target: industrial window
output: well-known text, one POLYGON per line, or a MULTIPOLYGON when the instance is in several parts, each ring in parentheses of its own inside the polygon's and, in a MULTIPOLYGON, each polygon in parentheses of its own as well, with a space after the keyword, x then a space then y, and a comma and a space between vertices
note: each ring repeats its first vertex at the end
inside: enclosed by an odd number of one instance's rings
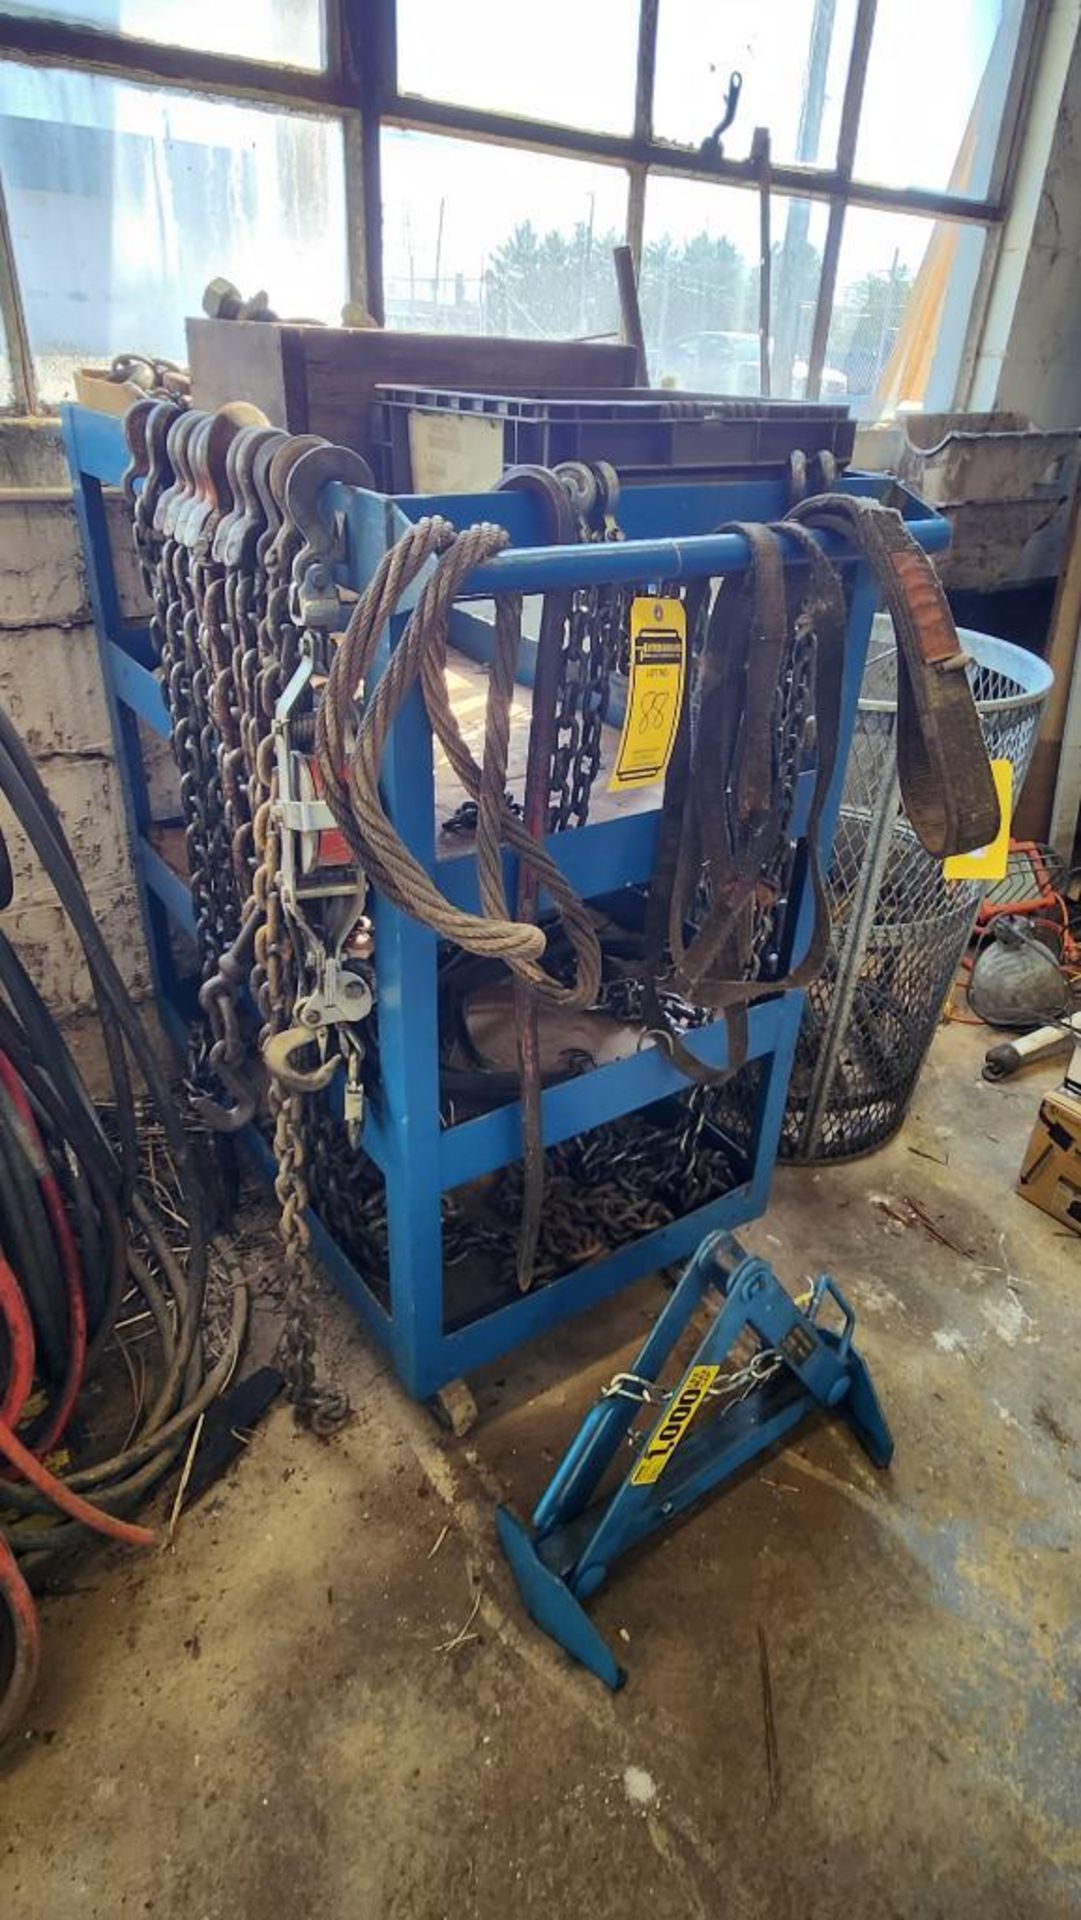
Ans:
POLYGON ((10 4, 4 10, 15 15, 44 17, 69 24, 114 31, 134 39, 227 55, 244 55, 253 60, 305 69, 320 69, 326 60, 323 11, 319 0, 245 0, 241 6, 224 5, 221 0, 80 0, 56 0, 48 5, 10 4))
POLYGON ((827 361, 845 382, 842 390, 857 415, 892 413, 901 403, 919 398, 928 411, 948 410, 953 403, 961 354, 983 247, 983 231, 957 223, 886 211, 852 208, 846 218, 827 346, 827 361))
POLYGON ((567 0, 533 9, 487 0, 259 0, 237 9, 215 0, 56 0, 0 14, 0 310, 8 351, 0 354, 0 405, 34 410, 70 394, 74 367, 132 348, 183 357, 183 315, 197 310, 205 280, 224 272, 248 293, 264 287, 280 313, 336 322, 344 299, 362 300, 387 326, 542 337, 603 337, 619 325, 611 246, 627 238, 637 262, 651 380, 753 395, 765 384, 776 397, 845 398, 861 416, 951 405, 983 312, 985 245, 1005 220, 1016 157, 1015 123, 1041 44, 1047 0, 615 0, 586 8, 567 0), (769 174, 751 159, 754 128, 769 128, 769 174), (733 124, 714 139, 735 74, 740 82, 733 124), (763 187, 768 188, 768 255, 762 251, 763 187))
POLYGON ((611 248, 625 236, 628 178, 623 170, 475 142, 451 140, 420 132, 386 129, 382 137, 384 299, 387 325, 422 330, 551 338, 616 332, 619 321, 611 248))
POLYGON ((1022 0, 878 0, 855 157, 856 177, 901 188, 921 188, 982 198, 990 190, 998 139, 1024 13, 1022 0))
POLYGON ((453 6, 441 9, 442 30, 433 31, 434 0, 397 0, 397 77, 403 93, 435 98, 478 109, 498 107, 502 112, 623 135, 631 134, 634 117, 638 0, 605 0, 597 6, 582 5, 580 0, 548 0, 536 8, 503 0, 453 0, 453 6))
POLYGON ((102 76, 8 65, 0 69, 5 110, 0 119, 0 157, 16 264, 40 394, 47 402, 70 394, 74 367, 134 346, 184 360, 184 321, 210 277, 224 270, 242 286, 271 284, 286 290, 291 310, 336 316, 348 293, 344 237, 343 151, 340 126, 330 121, 135 85, 102 76))
POLYGON ((775 160, 832 167, 837 157, 842 105, 852 48, 857 0, 741 0, 713 6, 706 0, 660 0, 653 119, 654 132, 662 139, 682 143, 697 143, 718 122, 729 73, 739 72, 742 82, 739 112, 724 148, 736 155, 748 152, 750 126, 769 125, 775 160))
MULTIPOLYGON (((657 176, 647 186, 640 281, 640 298, 651 378, 685 388, 755 396, 760 392, 759 319, 759 206, 757 196, 728 186, 657 176)), ((825 205, 774 194, 770 203, 773 321, 770 337, 771 392, 776 397, 804 398, 827 218, 825 205)), ((836 398, 844 390, 828 368, 822 377, 822 398, 836 398)))

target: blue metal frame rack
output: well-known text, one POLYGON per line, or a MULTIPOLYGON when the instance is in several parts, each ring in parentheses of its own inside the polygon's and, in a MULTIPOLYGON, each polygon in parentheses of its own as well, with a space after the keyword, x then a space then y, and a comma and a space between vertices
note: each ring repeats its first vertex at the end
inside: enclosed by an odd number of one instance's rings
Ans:
MULTIPOLYGON (((613 1252, 459 1324, 449 1324, 444 1301, 441 1206, 443 1193, 515 1161, 522 1152, 518 1102, 445 1127, 440 1117, 436 937, 379 897, 374 908, 381 1089, 369 1103, 362 1144, 385 1178, 389 1247, 389 1307, 382 1302, 313 1212, 313 1245, 346 1297, 384 1347, 409 1392, 421 1399, 564 1319, 601 1302, 641 1276, 689 1255, 705 1235, 759 1216, 767 1201, 802 1005, 802 993, 788 991, 753 1005, 748 1059, 762 1063, 757 1113, 745 1177, 726 1194, 613 1252)), ((319 510, 344 516, 348 559, 338 572, 341 583, 362 590, 386 548, 422 513, 440 512, 460 527, 482 519, 504 524, 512 544, 465 583, 463 601, 482 601, 503 590, 537 595, 553 588, 617 582, 653 591, 657 583, 742 571, 750 557, 742 536, 709 531, 724 522, 775 520, 785 508, 781 482, 627 487, 620 501, 623 541, 568 548, 543 545, 537 503, 527 493, 390 499, 329 484, 319 510)), ((122 620, 102 491, 117 484, 127 461, 121 422, 79 407, 66 407, 63 427, 121 770, 156 991, 164 1021, 181 1035, 192 1005, 191 984, 177 978, 168 923, 194 930, 189 891, 149 842, 150 813, 137 721, 168 737, 168 715, 154 671, 148 630, 122 620)), ((473 911, 479 906, 472 854, 442 857, 436 847, 432 740, 421 695, 414 690, 393 729, 384 765, 383 796, 397 831, 451 900, 473 911)), ((652 1048, 550 1088, 543 1095, 543 1141, 551 1145, 686 1090, 687 1082, 661 1050, 652 1048)), ((593 898, 649 879, 659 812, 655 809, 547 836, 546 849, 578 892, 593 898)), ((867 567, 827 536, 821 543, 847 571, 849 608, 839 755, 821 826, 823 861, 832 841, 876 594, 867 567)), ((949 526, 907 495, 902 506, 911 532, 929 552, 946 546, 949 526)), ((464 605, 455 611, 454 643, 483 659, 492 629, 464 605)), ((689 1043, 703 1059, 720 1066, 726 1058, 726 1026, 720 1020, 693 1031, 689 1043)), ((810 893, 797 881, 793 959, 811 937, 810 893)), ((849 491, 877 497, 888 482, 855 474, 841 483, 849 491)), ((383 639, 383 659, 401 630, 408 604, 383 639)), ((524 644, 518 679, 532 680, 532 648, 524 644)), ((265 1159, 266 1147, 253 1129, 252 1147, 265 1159)), ((806 807, 813 776, 801 775, 806 807)))

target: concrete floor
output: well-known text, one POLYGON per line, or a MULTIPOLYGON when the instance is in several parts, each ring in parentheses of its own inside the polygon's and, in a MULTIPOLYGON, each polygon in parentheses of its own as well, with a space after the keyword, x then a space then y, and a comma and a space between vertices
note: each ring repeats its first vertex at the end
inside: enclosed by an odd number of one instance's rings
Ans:
POLYGON ((873 1159, 837 1170, 780 1172, 769 1217, 746 1237, 796 1283, 812 1264, 831 1266, 851 1294, 898 1444, 894 1467, 878 1475, 841 1430, 823 1426, 623 1567, 591 1609, 629 1667, 629 1685, 613 1698, 530 1628, 492 1543, 492 1494, 506 1489, 525 1510, 584 1405, 661 1297, 653 1284, 480 1381, 481 1425, 466 1443, 449 1440, 403 1398, 341 1309, 328 1310, 328 1337, 360 1411, 351 1429, 323 1448, 275 1413, 225 1484, 185 1521, 170 1552, 144 1561, 112 1556, 85 1563, 74 1591, 45 1607, 46 1664, 29 1734, 0 1762, 0 1912, 5 1920, 153 1914, 174 1919, 430 1920, 519 1914, 625 1916, 658 1903, 709 1920, 879 1920, 1050 1920, 1081 1913, 1081 1410, 1081 1244, 1010 1191, 1044 1077, 993 1089, 977 1077, 984 1035, 958 1027, 940 1034, 905 1135, 873 1159), (758 1626, 769 1646, 779 1762, 779 1799, 771 1811, 764 1750, 758 1626), (893 1217, 909 1195, 964 1253, 893 1217))

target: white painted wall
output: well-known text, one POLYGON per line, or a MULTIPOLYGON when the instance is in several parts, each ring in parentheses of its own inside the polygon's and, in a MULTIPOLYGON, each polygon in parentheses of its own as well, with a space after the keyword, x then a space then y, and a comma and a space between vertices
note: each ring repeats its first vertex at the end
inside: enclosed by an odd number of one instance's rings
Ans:
POLYGON ((997 407, 1020 412, 1045 429, 1081 425, 1081 50, 1079 0, 1054 0, 1049 18, 1045 50, 1025 127, 1013 204, 1005 226, 968 405, 977 412, 997 407))

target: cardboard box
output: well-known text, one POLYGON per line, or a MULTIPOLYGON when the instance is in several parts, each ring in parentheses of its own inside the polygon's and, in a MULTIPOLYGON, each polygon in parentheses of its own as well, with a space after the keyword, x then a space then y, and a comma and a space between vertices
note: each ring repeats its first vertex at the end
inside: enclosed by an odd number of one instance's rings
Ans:
POLYGON ((1081 1097, 1059 1088, 1044 1097, 1021 1167, 1017 1189, 1020 1195, 1081 1235, 1081 1097))
POLYGON ((88 408, 121 418, 134 402, 147 397, 146 389, 129 380, 118 381, 110 379, 106 370, 95 368, 77 368, 75 373, 76 396, 79 403, 88 408))

